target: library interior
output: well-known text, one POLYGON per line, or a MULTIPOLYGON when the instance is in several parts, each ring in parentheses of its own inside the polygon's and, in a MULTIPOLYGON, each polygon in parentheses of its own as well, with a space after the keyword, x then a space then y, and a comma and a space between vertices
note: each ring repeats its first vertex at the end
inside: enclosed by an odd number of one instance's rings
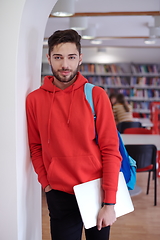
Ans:
MULTIPOLYGON (((54 31, 72 28, 76 30, 82 37, 81 41, 82 47, 83 62, 79 70, 83 76, 87 78, 90 83, 103 88, 108 96, 114 95, 123 94, 127 103, 132 107, 132 120, 133 124, 123 121, 124 126, 117 125, 129 154, 137 159, 137 182, 134 190, 129 190, 134 207, 134 212, 125 215, 117 219, 116 223, 112 225, 110 240, 134 240, 150 239, 158 240, 160 236, 160 231, 159 227, 160 221, 160 204, 158 195, 160 194, 160 92, 160 1, 133 1, 105 1, 101 0, 92 2, 88 0, 79 0, 75 2, 75 12, 70 16, 60 17, 55 14, 60 4, 55 5, 48 19, 45 32, 43 47, 42 65, 41 76, 43 81, 44 76, 49 75, 53 75, 46 58, 46 54, 48 50, 47 43, 48 38, 54 31), (149 149, 152 145, 156 145, 156 158, 145 164, 139 163, 138 156, 132 152, 141 151, 137 145, 140 145, 146 153, 145 158, 149 158, 149 153, 145 148, 149 149), (136 147, 131 152, 130 148, 136 147), (155 167, 149 167, 150 164, 155 167), (150 180, 150 172, 152 175, 150 180)), ((49 240, 49 222, 48 211, 44 195, 42 193, 42 228, 43 240, 49 240)), ((81 240, 85 240, 84 232, 81 240)))
MULTIPOLYGON (((120 216, 111 227, 110 240, 160 240, 160 234, 160 0, 53 0, 42 1, 36 0, 6 0, 1 2, 0 8, 1 36, 0 40, 1 64, 1 83, 0 94, 1 98, 0 109, 1 113, 0 124, 1 132, 0 136, 1 158, 0 176, 1 180, 0 217, 0 240, 51 240, 50 227, 50 220, 46 197, 33 166, 31 159, 28 143, 26 112, 26 98, 29 93, 40 87, 45 76, 53 75, 46 56, 48 52, 48 39, 56 30, 75 29, 81 36, 82 55, 83 61, 79 68, 80 73, 101 92, 110 99, 113 95, 115 102, 111 104, 117 128, 120 134, 127 152, 136 162, 136 183, 133 190, 127 190, 135 211, 120 216), (123 109, 123 115, 119 113, 119 109, 123 109), (121 120, 127 117, 130 121, 121 120)), ((81 240, 86 240, 84 228, 81 240)))

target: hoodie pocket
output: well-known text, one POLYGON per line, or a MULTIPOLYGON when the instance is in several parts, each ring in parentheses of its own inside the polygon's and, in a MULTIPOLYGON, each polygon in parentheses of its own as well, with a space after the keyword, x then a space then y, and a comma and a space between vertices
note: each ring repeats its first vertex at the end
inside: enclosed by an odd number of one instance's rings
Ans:
POLYGON ((101 177, 102 164, 101 163, 99 159, 97 159, 93 156, 77 156, 73 157, 56 157, 52 158, 52 160, 48 170, 48 180, 51 185, 53 189, 57 189, 63 191, 70 192, 68 193, 73 193, 73 187, 77 184, 95 179, 101 177))

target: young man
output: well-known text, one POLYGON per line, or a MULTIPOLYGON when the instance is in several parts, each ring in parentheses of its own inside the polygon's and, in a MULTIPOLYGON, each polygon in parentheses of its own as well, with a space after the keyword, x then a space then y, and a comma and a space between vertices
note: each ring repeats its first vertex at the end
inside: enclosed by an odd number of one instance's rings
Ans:
POLYGON ((121 161, 121 157, 119 151, 117 132, 110 102, 105 91, 99 87, 94 87, 93 92, 94 105, 97 118, 95 123, 93 117, 91 108, 84 95, 84 84, 88 81, 77 71, 82 60, 80 40, 80 36, 75 30, 65 30, 63 31, 57 31, 49 38, 48 43, 49 49, 47 57, 54 76, 46 76, 42 86, 28 95, 26 108, 27 112, 28 132, 31 157, 35 171, 38 175, 38 179, 46 193, 47 200, 51 223, 51 230, 52 240, 80 240, 83 226, 81 218, 73 191, 73 186, 85 182, 102 177, 102 187, 104 191, 104 205, 99 212, 97 219, 97 226, 85 231, 87 240, 108 240, 110 227, 116 220, 114 206, 116 199, 117 184, 121 161), (95 140, 95 124, 98 135, 98 145, 95 140))

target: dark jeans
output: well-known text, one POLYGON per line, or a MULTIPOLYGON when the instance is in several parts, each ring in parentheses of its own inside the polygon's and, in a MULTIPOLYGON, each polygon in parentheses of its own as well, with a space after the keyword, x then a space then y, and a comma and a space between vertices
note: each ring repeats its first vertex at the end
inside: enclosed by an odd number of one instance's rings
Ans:
MULTIPOLYGON (((52 190, 46 193, 46 195, 50 218, 50 224, 52 240, 81 240, 83 224, 82 221, 79 211, 77 203, 74 195, 59 191, 55 190, 52 190)), ((86 240, 108 240, 109 238, 110 227, 108 226, 99 231, 98 232, 97 227, 95 227, 85 230, 86 240)))

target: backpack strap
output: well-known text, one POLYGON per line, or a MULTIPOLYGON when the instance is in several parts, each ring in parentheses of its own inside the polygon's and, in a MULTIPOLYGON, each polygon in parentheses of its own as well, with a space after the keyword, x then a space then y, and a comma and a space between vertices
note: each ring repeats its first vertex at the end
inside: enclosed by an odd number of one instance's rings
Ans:
MULTIPOLYGON (((118 132, 119 146, 119 150, 122 156, 123 161, 122 162, 121 167, 121 171, 123 172, 127 186, 129 190, 133 190, 136 182, 136 164, 135 160, 131 158, 128 154, 121 137, 120 133, 117 131, 118 132)), ((96 116, 94 108, 92 93, 93 88, 95 85, 88 83, 87 82, 84 86, 84 91, 86 99, 88 102, 92 110, 93 116, 94 116, 94 120, 96 120, 96 116)), ((98 145, 98 136, 95 129, 95 136, 96 142, 98 145)))
POLYGON ((94 118, 95 120, 96 118, 96 116, 94 108, 93 100, 92 96, 92 92, 94 86, 96 86, 90 83, 86 83, 84 86, 84 90, 85 96, 87 100, 89 103, 90 107, 91 107, 94 118))

